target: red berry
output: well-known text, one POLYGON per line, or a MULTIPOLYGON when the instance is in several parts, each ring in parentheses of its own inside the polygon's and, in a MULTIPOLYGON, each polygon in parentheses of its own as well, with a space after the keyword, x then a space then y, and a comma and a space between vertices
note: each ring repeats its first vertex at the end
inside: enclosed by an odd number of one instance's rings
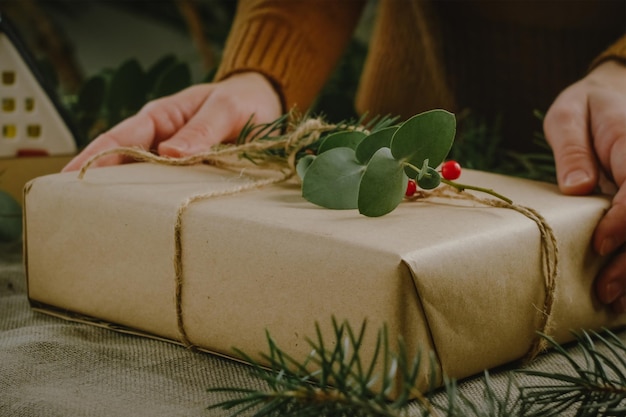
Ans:
POLYGON ((451 160, 444 163, 441 168, 441 176, 447 180, 454 180, 459 178, 461 174, 461 167, 459 163, 455 161, 451 160))
POLYGON ((417 185, 415 181, 410 179, 409 180, 407 186, 406 192, 405 193, 406 197, 411 197, 416 193, 417 189, 417 185))

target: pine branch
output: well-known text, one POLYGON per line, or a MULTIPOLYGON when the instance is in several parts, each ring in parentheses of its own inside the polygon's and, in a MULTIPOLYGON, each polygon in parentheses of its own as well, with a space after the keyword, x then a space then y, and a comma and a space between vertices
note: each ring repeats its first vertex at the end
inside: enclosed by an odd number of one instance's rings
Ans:
POLYGON ((519 388, 513 376, 509 375, 506 389, 503 395, 499 395, 495 390, 491 379, 489 373, 485 370, 483 381, 483 392, 482 401, 478 403, 464 395, 459 389, 456 381, 445 379, 446 403, 437 405, 437 409, 441 411, 440 415, 448 417, 507 417, 520 416, 520 399, 518 394, 519 388))
MULTIPOLYGON (((284 132, 301 120, 305 120, 309 116, 301 117, 292 113, 286 113, 272 122, 256 124, 253 122, 254 115, 249 118, 246 124, 240 132, 236 141, 237 144, 242 144, 246 142, 264 140, 274 140, 284 132)), ((398 119, 398 117, 386 116, 376 116, 367 122, 367 116, 366 114, 357 119, 348 119, 335 124, 335 128, 327 132, 327 135, 340 131, 354 129, 364 129, 373 132, 380 130, 393 125, 398 119)), ((323 119, 323 115, 318 116, 323 119)))
MULTIPOLYGON (((408 415, 409 404, 421 416, 462 417, 514 417, 559 416, 566 412, 582 417, 591 416, 626 416, 626 345, 613 333, 608 330, 602 333, 584 333, 577 338, 584 362, 579 364, 571 353, 548 336, 542 335, 552 346, 556 355, 562 356, 571 368, 572 373, 554 373, 530 370, 523 370, 509 373, 505 393, 498 394, 488 372, 484 373, 482 398, 479 402, 463 393, 454 379, 444 379, 444 398, 435 400, 434 392, 423 394, 415 389, 420 368, 420 353, 411 359, 401 339, 397 353, 390 349, 386 327, 378 331, 371 360, 363 362, 362 353, 366 326, 364 322, 356 334, 347 322, 339 323, 333 319, 333 339, 328 343, 322 335, 319 325, 316 326, 316 340, 307 340, 312 350, 310 355, 303 361, 296 360, 278 346, 267 332, 269 352, 261 354, 263 365, 243 352, 237 352, 252 365, 252 373, 267 384, 268 390, 258 390, 239 387, 213 387, 209 392, 224 392, 232 394, 233 398, 210 406, 232 411, 234 416, 251 412, 254 417, 289 416, 337 416, 398 417, 408 415), (533 376, 546 382, 520 386, 514 377, 519 374, 533 376), (389 399, 392 393, 396 393, 395 400, 389 399)), ((432 358, 429 370, 430 386, 435 388, 438 375, 432 358)))
POLYGON ((558 355, 564 358, 572 370, 572 374, 541 372, 543 371, 521 371, 525 374, 538 377, 547 381, 543 384, 522 387, 521 394, 525 415, 557 416, 566 411, 575 411, 577 416, 626 416, 626 345, 613 333, 607 330, 603 334, 585 332, 576 336, 585 363, 578 363, 570 352, 558 344, 551 337, 543 335, 558 355))
MULTIPOLYGON (((556 171, 552 151, 543 133, 537 132, 532 139, 535 150, 531 152, 517 152, 503 147, 502 127, 500 119, 496 119, 493 123, 489 124, 484 121, 478 120, 471 114, 463 113, 458 115, 460 127, 457 138, 448 157, 457 161, 466 168, 495 172, 519 177, 556 183, 556 171)), ((534 115, 538 120, 543 120, 543 113, 534 110, 534 115)))
POLYGON ((433 407, 427 399, 415 391, 420 365, 420 355, 411 360, 401 340, 398 354, 390 350, 386 327, 378 332, 372 357, 366 364, 361 356, 366 327, 364 322, 356 334, 346 322, 340 324, 333 319, 334 338, 329 345, 324 341, 319 325, 316 325, 317 340, 308 340, 312 352, 302 364, 278 347, 271 336, 267 334, 269 353, 260 355, 268 365, 264 366, 243 352, 237 352, 252 365, 253 374, 266 382, 269 390, 261 391, 235 387, 224 387, 210 388, 210 392, 228 392, 239 396, 233 399, 210 406, 234 411, 233 417, 256 407, 254 416, 345 416, 396 417, 404 414, 403 409, 416 394, 424 410, 430 413, 433 407), (397 393, 396 399, 392 401, 388 398, 393 391, 397 393))

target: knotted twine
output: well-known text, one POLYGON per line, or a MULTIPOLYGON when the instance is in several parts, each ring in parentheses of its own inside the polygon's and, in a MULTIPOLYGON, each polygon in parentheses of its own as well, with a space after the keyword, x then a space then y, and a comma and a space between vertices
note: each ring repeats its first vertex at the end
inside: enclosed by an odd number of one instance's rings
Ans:
MULTIPOLYGON (((255 167, 278 171, 282 174, 273 178, 260 179, 226 190, 195 194, 185 199, 178 207, 174 229, 175 254, 174 258, 175 280, 175 305, 180 342, 191 350, 196 348, 189 339, 187 334, 182 306, 184 276, 182 259, 183 249, 182 236, 184 212, 193 202, 235 194, 283 182, 296 175, 295 160, 298 153, 318 140, 322 134, 344 126, 329 124, 318 118, 309 118, 296 125, 291 132, 270 140, 258 140, 236 145, 219 145, 208 151, 181 158, 161 156, 142 149, 130 147, 120 147, 101 152, 93 156, 82 166, 78 176, 81 180, 89 168, 96 160, 109 155, 117 155, 129 157, 138 162, 148 162, 162 165, 177 166, 189 166, 203 163, 231 169, 250 164, 250 161, 233 160, 232 156, 240 156, 249 153, 260 153, 272 150, 285 150, 286 162, 281 163, 271 159, 255 161, 255 167)), ((540 243, 542 272, 545 295, 543 304, 539 309, 540 317, 536 335, 523 359, 523 363, 528 363, 548 347, 547 340, 540 335, 550 333, 553 307, 555 299, 558 270, 558 246, 554 231, 542 215, 534 209, 493 198, 482 198, 445 185, 432 192, 423 194, 427 196, 469 200, 485 206, 511 209, 524 215, 536 224, 540 233, 540 243)))

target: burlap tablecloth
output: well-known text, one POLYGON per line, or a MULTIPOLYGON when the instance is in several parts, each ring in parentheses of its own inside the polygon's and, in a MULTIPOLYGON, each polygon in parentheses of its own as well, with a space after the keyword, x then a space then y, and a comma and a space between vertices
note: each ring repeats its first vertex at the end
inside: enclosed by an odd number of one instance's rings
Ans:
MULTIPOLYGON (((222 410, 206 410, 207 406, 225 399, 227 394, 205 392, 207 388, 218 386, 239 386, 262 389, 263 383, 249 374, 248 366, 208 354, 196 353, 168 343, 117 333, 109 330, 69 322, 31 311, 27 299, 20 244, 1 244, 0 249, 0 416, 23 417, 44 416, 48 417, 86 416, 151 416, 221 416, 230 414, 222 410)), ((545 354, 536 360, 529 368, 555 372, 572 372, 564 360, 555 354, 545 354)), ((463 393, 479 405, 483 398, 484 385, 481 376, 462 382, 461 386, 463 393)), ((507 385, 509 370, 502 369, 491 373, 494 390, 504 392, 507 385)), ((409 415, 419 415, 417 406, 409 406, 409 415)), ((517 376, 518 382, 523 385, 528 377, 517 376)), ((620 331, 619 336, 626 341, 626 331, 620 331)), ((577 353, 580 348, 571 346, 572 352, 577 353)), ((266 346, 259 346, 260 350, 266 351, 266 346)), ((437 399, 441 400, 444 394, 439 394, 437 399)))

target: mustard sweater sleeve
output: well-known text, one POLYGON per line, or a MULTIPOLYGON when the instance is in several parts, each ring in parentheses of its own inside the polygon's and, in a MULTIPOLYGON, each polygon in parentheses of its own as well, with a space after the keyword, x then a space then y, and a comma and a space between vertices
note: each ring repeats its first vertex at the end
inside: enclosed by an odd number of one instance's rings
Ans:
POLYGON ((626 65, 626 35, 624 35, 621 37, 607 49, 596 58, 591 64, 590 69, 593 69, 602 63, 611 60, 615 60, 619 62, 624 65, 626 65))
POLYGON ((216 82, 238 72, 253 71, 261 73, 271 81, 282 99, 283 109, 288 110, 296 107, 305 112, 311 104, 326 81, 349 41, 360 16, 364 1, 358 0, 240 0, 237 11, 225 48, 221 63, 215 77, 216 82))

